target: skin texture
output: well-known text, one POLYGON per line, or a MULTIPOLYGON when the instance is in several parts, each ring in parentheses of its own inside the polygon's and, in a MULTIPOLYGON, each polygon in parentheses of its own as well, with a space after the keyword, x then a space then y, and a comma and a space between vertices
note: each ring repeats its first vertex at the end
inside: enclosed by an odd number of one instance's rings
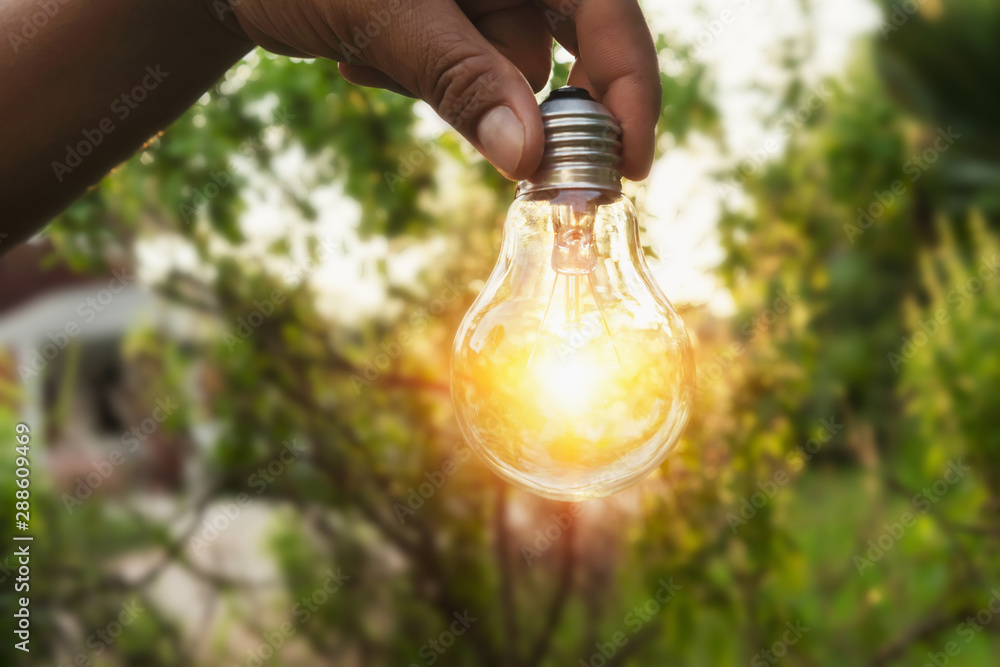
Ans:
POLYGON ((185 110, 255 44, 279 54, 327 58, 339 61, 341 74, 353 84, 384 88, 423 99, 510 179, 528 178, 540 162, 543 145, 542 126, 534 94, 548 82, 553 37, 577 57, 569 84, 586 88, 618 117, 623 129, 623 175, 637 181, 646 177, 652 162, 654 130, 661 98, 656 52, 637 0, 235 0, 172 0, 168 2, 135 2, 128 0, 50 0, 51 15, 34 31, 26 27, 39 12, 38 0, 7 0, 0 4, 0 35, 14 34, 24 38, 0 47, 7 50, 0 60, 0 168, 0 231, 9 235, 0 245, 1 252, 40 227, 185 110), (94 149, 68 171, 52 163, 68 164, 67 147, 87 138, 94 149), (142 85, 147 102, 135 103, 128 92, 142 85))

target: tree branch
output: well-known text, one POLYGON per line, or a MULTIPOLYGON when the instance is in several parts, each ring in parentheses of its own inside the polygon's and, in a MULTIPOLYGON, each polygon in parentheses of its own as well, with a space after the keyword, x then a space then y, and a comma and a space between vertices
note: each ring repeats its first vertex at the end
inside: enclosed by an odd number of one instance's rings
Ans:
POLYGON ((962 608, 957 611, 946 615, 941 615, 924 620, 903 634, 877 650, 870 663, 870 667, 881 667, 889 664, 908 650, 910 646, 924 639, 931 637, 941 630, 958 622, 967 616, 975 614, 976 610, 968 608, 962 608))
POLYGON ((499 572, 500 595, 506 639, 505 656, 505 664, 509 667, 515 667, 519 661, 518 638, 518 632, 516 620, 514 594, 514 584, 511 571, 508 541, 508 533, 505 521, 508 488, 504 482, 497 480, 496 485, 496 502, 494 516, 495 549, 499 572))
MULTIPOLYGON (((526 664, 530 667, 535 667, 541 664, 547 653, 555 630, 561 618, 571 591, 576 562, 575 538, 577 518, 572 518, 562 537, 559 569, 561 574, 559 584, 550 603, 543 627, 536 640, 526 664)), ((565 504, 565 514, 573 517, 569 504, 565 504)))

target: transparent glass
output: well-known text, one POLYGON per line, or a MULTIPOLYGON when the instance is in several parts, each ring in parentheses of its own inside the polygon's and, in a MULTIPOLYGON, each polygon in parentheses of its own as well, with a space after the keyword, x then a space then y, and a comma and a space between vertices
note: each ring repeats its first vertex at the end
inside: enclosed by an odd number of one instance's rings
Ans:
POLYGON ((683 322, 656 285, 642 254, 634 208, 624 195, 591 190, 565 189, 524 194, 514 201, 505 224, 500 257, 484 288, 462 322, 454 342, 451 367, 452 396, 462 433, 479 456, 505 480, 542 496, 561 500, 581 500, 608 495, 638 482, 660 464, 681 435, 689 415, 694 379, 693 353, 683 322))

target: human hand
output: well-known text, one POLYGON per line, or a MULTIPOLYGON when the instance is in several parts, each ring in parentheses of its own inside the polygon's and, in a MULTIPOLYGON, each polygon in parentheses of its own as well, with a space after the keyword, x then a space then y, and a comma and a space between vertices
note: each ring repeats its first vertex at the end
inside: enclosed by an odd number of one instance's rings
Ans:
POLYGON ((341 75, 354 84, 384 88, 423 99, 509 178, 528 178, 540 164, 544 141, 541 119, 533 92, 542 89, 549 78, 553 37, 577 58, 568 84, 585 88, 617 117, 623 129, 622 175, 635 181, 647 177, 652 162, 655 124, 660 111, 661 91, 656 50, 636 0, 229 0, 237 19, 251 40, 269 51, 286 55, 327 58, 340 62, 341 75))

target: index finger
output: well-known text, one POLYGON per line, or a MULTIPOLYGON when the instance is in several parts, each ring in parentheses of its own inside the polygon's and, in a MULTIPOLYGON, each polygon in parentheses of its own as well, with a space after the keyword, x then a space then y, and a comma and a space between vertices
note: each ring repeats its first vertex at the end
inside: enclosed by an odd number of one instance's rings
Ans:
POLYGON ((653 159, 656 123, 661 110, 662 91, 658 68, 657 54, 651 34, 637 0, 542 0, 547 8, 545 14, 553 36, 577 58, 569 84, 585 88, 608 108, 619 121, 623 131, 622 174, 632 180, 642 180, 649 174, 653 159))

